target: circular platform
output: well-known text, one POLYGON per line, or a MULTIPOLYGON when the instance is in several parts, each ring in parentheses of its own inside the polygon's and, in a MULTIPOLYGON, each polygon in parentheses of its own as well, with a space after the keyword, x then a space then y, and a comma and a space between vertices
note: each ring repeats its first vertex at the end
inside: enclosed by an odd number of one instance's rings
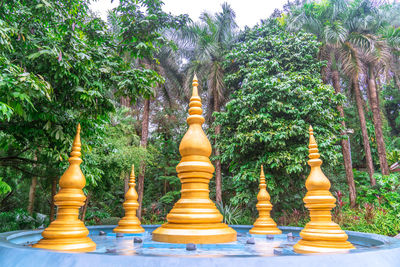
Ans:
POLYGON ((190 251, 186 250, 186 244, 177 244, 156 242, 151 240, 151 232, 159 226, 157 225, 144 226, 146 232, 141 234, 126 234, 122 237, 118 237, 111 230, 116 226, 96 226, 88 227, 90 231, 90 236, 97 245, 96 251, 88 253, 70 253, 51 251, 33 248, 30 246, 41 238, 40 231, 17 231, 0 234, 0 266, 93 266, 97 267, 106 266, 155 266, 159 267, 166 266, 205 266, 209 267, 216 266, 242 267, 257 266, 315 266, 319 267, 326 266, 399 266, 400 258, 400 240, 394 238, 373 234, 354 232, 347 232, 349 240, 358 248, 347 253, 335 254, 301 255, 294 253, 292 247, 298 241, 301 228, 293 227, 278 227, 284 232, 280 235, 269 236, 261 235, 250 235, 248 232, 251 226, 232 226, 237 232, 239 239, 235 242, 220 244, 196 244, 196 250, 190 251), (107 235, 99 235, 99 231, 104 231, 107 235))

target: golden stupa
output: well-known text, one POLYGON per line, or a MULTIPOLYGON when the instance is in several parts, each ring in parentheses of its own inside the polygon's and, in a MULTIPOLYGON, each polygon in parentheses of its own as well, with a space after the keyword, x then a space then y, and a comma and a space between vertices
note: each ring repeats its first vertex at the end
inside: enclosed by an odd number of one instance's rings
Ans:
POLYGON ((138 196, 137 192, 135 188, 136 184, 135 182, 134 165, 132 165, 132 169, 129 182, 129 188, 125 196, 125 201, 123 205, 125 212, 125 216, 118 222, 118 226, 112 230, 117 233, 140 233, 145 231, 141 226, 140 220, 136 217, 136 212, 139 206, 138 200, 138 196))
POLYGON ((271 217, 270 212, 273 206, 270 201, 270 196, 266 188, 266 184, 265 177, 262 164, 261 166, 260 181, 259 187, 260 189, 257 196, 258 202, 256 206, 259 213, 259 216, 253 225, 255 226, 248 232, 251 234, 280 234, 283 232, 277 228, 277 225, 271 217))
POLYGON ((196 75, 193 80, 193 91, 189 106, 189 116, 187 120, 189 128, 182 140, 179 149, 182 159, 176 168, 178 175, 182 184, 181 197, 167 216, 167 222, 153 232, 152 237, 154 241, 173 243, 189 243, 206 244, 231 242, 236 241, 236 231, 222 223, 223 217, 209 197, 209 182, 213 175, 214 168, 209 159, 212 149, 209 141, 202 128, 205 119, 202 115, 202 104, 197 90, 198 83, 196 75))
POLYGON ((331 216, 331 211, 335 206, 336 199, 332 195, 329 190, 331 185, 329 181, 320 168, 322 161, 318 152, 318 147, 314 137, 311 125, 309 131, 310 136, 309 143, 309 159, 308 163, 311 167, 310 174, 306 181, 306 187, 308 191, 304 198, 305 206, 310 210, 310 221, 300 233, 301 239, 293 247, 295 252, 300 253, 318 253, 343 252, 355 248, 351 243, 347 241, 348 237, 346 233, 341 229, 339 225, 333 222, 331 216))
POLYGON ((61 177, 59 183, 60 189, 54 198, 56 207, 58 207, 56 219, 42 233, 43 238, 37 243, 32 246, 38 248, 69 251, 86 252, 92 251, 96 249, 96 245, 88 236, 89 232, 82 221, 78 219, 79 213, 79 208, 84 205, 86 198, 82 190, 86 183, 85 178, 80 168, 82 161, 81 157, 80 125, 78 124, 77 130, 69 160, 70 165, 66 171, 61 177))

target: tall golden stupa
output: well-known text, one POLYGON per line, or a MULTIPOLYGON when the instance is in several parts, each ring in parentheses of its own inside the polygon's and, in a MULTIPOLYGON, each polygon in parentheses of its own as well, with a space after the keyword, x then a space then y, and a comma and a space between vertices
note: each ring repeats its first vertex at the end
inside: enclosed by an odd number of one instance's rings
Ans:
POLYGON ((56 250, 83 252, 88 252, 96 249, 96 245, 88 236, 89 232, 82 221, 78 219, 79 213, 79 208, 84 205, 86 198, 82 190, 85 186, 86 180, 80 168, 82 162, 81 155, 80 126, 78 123, 77 130, 69 160, 70 165, 60 179, 59 183, 60 189, 54 198, 55 204, 58 208, 56 220, 51 223, 42 233, 43 238, 32 247, 56 250))
POLYGON ((213 175, 214 168, 209 159, 212 149, 209 141, 202 128, 205 119, 202 115, 202 104, 197 90, 198 83, 196 75, 193 80, 193 91, 189 106, 189 116, 187 120, 189 128, 182 140, 179 149, 182 158, 176 169, 182 185, 181 193, 181 197, 167 216, 167 222, 153 232, 152 237, 154 241, 173 243, 195 243, 200 244, 223 243, 236 241, 236 231, 222 223, 223 217, 209 197, 209 182, 213 175))
POLYGON ((331 211, 335 206, 336 199, 332 195, 329 190, 331 185, 329 180, 324 174, 321 169, 322 162, 314 136, 312 127, 310 125, 309 132, 310 137, 309 142, 309 159, 308 163, 311 167, 310 174, 306 181, 306 187, 308 191, 303 200, 310 212, 310 221, 300 233, 302 239, 293 247, 295 252, 300 253, 318 253, 341 252, 356 248, 351 243, 347 241, 348 237, 346 233, 341 229, 339 225, 332 221, 331 211))
POLYGON ((259 188, 260 188, 259 192, 257 196, 258 202, 256 206, 259 213, 259 216, 255 222, 253 228, 248 232, 251 234, 280 234, 283 232, 277 228, 277 225, 271 217, 270 213, 273 207, 270 201, 270 196, 266 188, 265 174, 264 173, 263 167, 261 164, 260 183, 259 188))

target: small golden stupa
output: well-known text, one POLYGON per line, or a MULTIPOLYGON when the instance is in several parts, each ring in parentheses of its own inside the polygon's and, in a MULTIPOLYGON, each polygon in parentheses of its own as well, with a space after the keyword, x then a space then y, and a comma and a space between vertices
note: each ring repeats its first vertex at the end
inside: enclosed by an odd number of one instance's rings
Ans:
POLYGON ((181 197, 167 216, 167 222, 153 232, 152 237, 154 241, 173 243, 191 243, 202 244, 223 243, 236 241, 236 231, 222 223, 223 217, 209 197, 209 182, 213 175, 214 168, 209 159, 211 152, 211 145, 202 128, 205 119, 202 115, 202 104, 197 90, 198 83, 196 75, 193 80, 193 91, 189 106, 189 116, 187 120, 189 128, 182 140, 179 149, 182 159, 176 168, 178 175, 182 184, 181 197))
POLYGON ((84 252, 92 251, 96 249, 96 245, 88 236, 89 232, 82 221, 78 219, 79 213, 79 208, 84 205, 86 198, 82 190, 86 183, 85 178, 80 168, 81 160, 80 124, 78 124, 77 130, 69 160, 70 165, 66 171, 61 177, 59 183, 60 189, 54 198, 55 204, 58 208, 56 219, 42 233, 43 238, 37 243, 32 246, 38 248, 69 251, 84 252))
POLYGON ((112 230, 117 233, 140 233, 145 231, 141 226, 140 220, 136 217, 136 212, 139 206, 138 200, 138 196, 137 192, 135 188, 136 184, 135 182, 134 165, 132 165, 132 169, 129 182, 129 188, 125 196, 125 201, 123 205, 125 212, 125 216, 118 222, 118 226, 112 230))
POLYGON ((258 202, 256 206, 259 213, 259 216, 255 222, 253 228, 248 232, 251 234, 263 234, 261 235, 270 234, 280 234, 283 232, 277 228, 277 225, 271 217, 270 212, 273 206, 270 201, 270 196, 266 188, 266 182, 263 167, 261 164, 260 183, 259 188, 260 188, 259 192, 257 196, 258 202))
POLYGON ((311 171, 306 181, 306 187, 308 191, 304 198, 305 206, 310 210, 310 221, 300 233, 301 239, 293 246, 295 253, 318 253, 343 252, 355 248, 351 243, 347 241, 348 237, 346 233, 341 229, 339 225, 333 222, 331 216, 331 211, 335 206, 336 200, 329 191, 331 185, 328 179, 321 170, 322 161, 318 152, 318 147, 313 134, 313 129, 310 125, 309 132, 310 136, 309 143, 309 159, 308 163, 311 167, 311 171))

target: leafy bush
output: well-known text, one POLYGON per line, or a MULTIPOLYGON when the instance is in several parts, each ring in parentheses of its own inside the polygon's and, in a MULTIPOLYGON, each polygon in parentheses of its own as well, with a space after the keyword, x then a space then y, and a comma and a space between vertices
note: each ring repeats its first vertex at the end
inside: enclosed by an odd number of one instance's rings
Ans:
POLYGON ((238 224, 239 218, 242 217, 242 213, 238 206, 234 206, 230 204, 226 205, 221 204, 217 204, 217 207, 220 212, 223 216, 223 222, 227 224, 238 224))
POLYGON ((107 218, 110 218, 111 216, 112 215, 108 212, 103 211, 103 210, 96 207, 92 207, 94 208, 88 208, 85 218, 85 224, 89 225, 93 225, 100 224, 101 221, 107 218))
POLYGON ((39 213, 35 213, 31 216, 26 210, 21 209, 17 209, 7 212, 0 212, 0 232, 3 232, 19 230, 35 229, 40 227, 44 227, 49 224, 49 220, 48 216, 39 213))
POLYGON ((11 187, 5 182, 1 180, 4 178, 0 177, 0 197, 3 194, 5 194, 11 191, 11 187))
POLYGON ((283 211, 281 216, 279 217, 277 221, 278 225, 287 226, 304 227, 307 222, 309 221, 309 217, 308 212, 302 211, 295 209, 294 209, 289 212, 285 211, 286 210, 283 211))
POLYGON ((341 216, 334 219, 345 230, 373 233, 384 235, 393 236, 397 235, 400 231, 399 216, 391 212, 386 211, 371 204, 366 204, 363 208, 355 209, 351 209, 347 207, 343 210, 341 216))
POLYGON ((400 216, 400 173, 392 173, 386 176, 379 174, 374 174, 377 184, 373 187, 372 187, 366 183, 368 174, 360 172, 355 172, 355 175, 358 193, 357 199, 357 203, 362 206, 366 203, 372 204, 385 210, 395 215, 400 216))
POLYGON ((109 218, 104 218, 100 220, 100 224, 103 225, 117 225, 119 221, 122 218, 118 217, 107 217, 109 218))

